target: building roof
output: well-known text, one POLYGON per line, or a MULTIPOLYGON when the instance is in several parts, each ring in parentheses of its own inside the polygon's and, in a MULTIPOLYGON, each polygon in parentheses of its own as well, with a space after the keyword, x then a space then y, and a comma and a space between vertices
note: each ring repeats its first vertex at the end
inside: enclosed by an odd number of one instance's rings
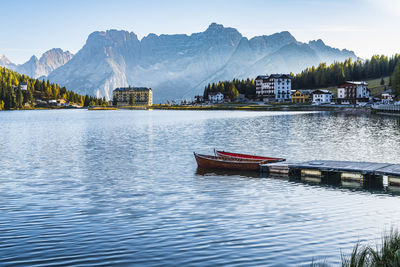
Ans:
POLYGON ((288 74, 273 74, 269 75, 260 75, 256 77, 256 80, 263 79, 263 80, 268 79, 274 78, 275 79, 292 79, 292 77, 288 74))
POLYGON ((297 89, 299 90, 295 90, 293 91, 298 91, 304 95, 311 94, 316 90, 308 89, 297 89))
POLYGON ((27 85, 27 83, 26 82, 23 82, 19 83, 19 85, 27 85))
POLYGON ((211 92, 207 95, 211 96, 215 96, 219 94, 220 94, 224 95, 220 92, 216 92, 218 93, 213 92, 211 92))
POLYGON ((151 88, 143 87, 120 87, 122 88, 117 88, 112 91, 117 91, 121 92, 126 91, 132 91, 130 90, 137 91, 148 91, 152 90, 151 88))
POLYGON ((391 94, 392 92, 392 90, 390 89, 388 89, 383 92, 380 94, 391 94))
POLYGON ((288 79, 292 79, 292 77, 288 74, 272 74, 268 77, 271 78, 280 79, 278 78, 286 79, 284 78, 288 79))
POLYGON ((269 76, 267 75, 260 75, 256 77, 256 80, 263 79, 268 79, 269 76))
POLYGON ((311 94, 331 94, 333 93, 329 90, 323 89, 316 89, 318 90, 313 90, 315 91, 311 94))

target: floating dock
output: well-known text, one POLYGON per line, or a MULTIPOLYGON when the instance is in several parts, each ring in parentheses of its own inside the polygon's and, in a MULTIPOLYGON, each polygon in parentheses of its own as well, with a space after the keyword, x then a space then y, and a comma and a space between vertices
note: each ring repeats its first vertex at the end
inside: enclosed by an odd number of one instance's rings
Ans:
POLYGON ((355 186, 369 188, 382 188, 385 186, 394 191, 400 191, 400 164, 365 162, 337 161, 316 160, 300 163, 284 163, 262 164, 260 166, 260 170, 261 174, 287 176, 291 178, 299 178, 306 181, 317 183, 336 184, 340 184, 344 186, 355 186))

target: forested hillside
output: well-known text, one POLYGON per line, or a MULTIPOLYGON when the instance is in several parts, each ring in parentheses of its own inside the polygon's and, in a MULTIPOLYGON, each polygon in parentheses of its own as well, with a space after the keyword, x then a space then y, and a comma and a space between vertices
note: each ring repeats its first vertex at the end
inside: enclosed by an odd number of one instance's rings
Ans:
POLYGON ((52 99, 56 100, 63 99, 71 103, 75 103, 81 106, 88 106, 91 101, 96 104, 101 105, 105 103, 105 99, 99 99, 89 96, 83 96, 68 90, 65 87, 61 87, 57 84, 46 81, 42 81, 25 76, 6 68, 0 67, 0 110, 4 110, 28 108, 34 108, 39 100, 46 101, 52 99), (20 83, 27 83, 27 90, 21 90, 20 83))
POLYGON ((365 61, 358 60, 354 62, 351 58, 343 62, 338 62, 334 63, 329 66, 325 63, 321 63, 318 67, 314 66, 306 69, 297 75, 291 74, 294 78, 292 84, 292 89, 311 89, 324 87, 335 86, 345 81, 352 80, 356 81, 359 80, 363 80, 374 79, 389 76, 393 73, 395 67, 399 61, 400 55, 397 54, 389 58, 383 55, 376 55, 365 61))
MULTIPOLYGON (((292 84, 292 89, 309 89, 324 88, 332 86, 336 86, 345 81, 352 80, 369 80, 391 76, 395 69, 396 65, 400 64, 400 55, 397 54, 389 58, 389 57, 382 55, 376 55, 365 61, 358 60, 354 61, 350 58, 342 62, 336 62, 328 66, 326 63, 322 63, 317 67, 314 66, 306 69, 297 74, 289 73, 293 77, 292 84)), ((235 90, 249 98, 254 97, 255 95, 255 86, 254 79, 241 80, 235 79, 231 81, 221 81, 217 83, 212 83, 207 85, 204 90, 204 97, 207 99, 209 92, 221 92, 231 98, 234 94, 235 90)), ((397 84, 398 82, 400 88, 400 65, 398 68, 399 78, 394 81, 396 84, 394 91, 400 93, 400 89, 396 89, 397 84)), ((388 85, 391 86, 392 77, 388 85)))

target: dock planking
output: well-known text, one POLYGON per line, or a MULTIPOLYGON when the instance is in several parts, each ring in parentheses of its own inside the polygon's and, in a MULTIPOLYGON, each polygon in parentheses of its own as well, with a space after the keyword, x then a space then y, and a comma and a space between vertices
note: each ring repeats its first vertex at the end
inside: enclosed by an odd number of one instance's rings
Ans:
MULTIPOLYGON (((322 171, 328 171, 349 172, 355 172, 363 174, 373 174, 380 169, 389 166, 393 164, 384 163, 364 162, 340 161, 310 161, 306 162, 297 164, 293 164, 290 166, 291 168, 310 169, 316 169, 322 171)), ((400 171, 399 174, 400 176, 400 171)))
POLYGON ((276 175, 289 177, 289 179, 300 180, 305 182, 332 185, 338 185, 343 187, 360 188, 371 190, 383 190, 389 192, 400 193, 400 164, 381 163, 369 162, 339 161, 321 160, 315 160, 301 163, 288 163, 260 164, 260 169, 261 175, 276 176, 276 175))
MULTIPOLYGON (((326 160, 315 160, 301 163, 288 163, 287 168, 289 169, 289 173, 302 170, 314 170, 327 173, 331 172, 334 173, 357 173, 365 175, 380 176, 387 175, 396 176, 400 176, 400 164, 381 163, 369 162, 338 161, 326 160)), ((282 167, 283 165, 282 163, 278 164, 260 164, 260 171, 264 173, 273 172, 276 165, 282 167)))

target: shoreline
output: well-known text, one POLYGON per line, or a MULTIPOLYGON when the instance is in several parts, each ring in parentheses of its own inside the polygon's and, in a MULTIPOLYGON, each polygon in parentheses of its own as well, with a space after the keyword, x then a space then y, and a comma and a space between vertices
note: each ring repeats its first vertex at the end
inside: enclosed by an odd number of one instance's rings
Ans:
POLYGON ((310 105, 277 104, 262 105, 242 104, 215 104, 217 105, 201 106, 186 106, 176 105, 172 106, 162 105, 155 105, 147 107, 142 106, 118 107, 111 106, 107 107, 83 107, 79 108, 73 107, 50 107, 46 108, 42 107, 36 108, 29 108, 6 110, 0 110, 3 111, 16 111, 39 110, 90 110, 88 111, 130 110, 134 111, 141 110, 165 110, 188 111, 252 111, 256 112, 258 111, 262 112, 269 111, 283 111, 281 112, 290 111, 306 111, 325 112, 323 111, 339 112, 351 114, 381 115, 395 117, 399 117, 400 113, 387 112, 374 110, 369 107, 339 106, 320 105, 316 106, 310 105))

